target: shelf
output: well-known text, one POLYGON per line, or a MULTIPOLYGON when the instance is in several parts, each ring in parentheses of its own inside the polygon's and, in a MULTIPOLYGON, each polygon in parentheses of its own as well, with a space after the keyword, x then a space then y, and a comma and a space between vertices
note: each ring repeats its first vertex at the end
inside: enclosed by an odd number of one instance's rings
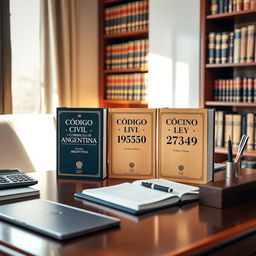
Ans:
POLYGON ((206 64, 206 68, 222 68, 237 67, 256 67, 256 62, 251 62, 253 63, 233 63, 217 64, 206 64))
POLYGON ((233 106, 231 107, 235 106, 248 107, 256 107, 256 103, 254 102, 248 103, 250 102, 226 102, 210 101, 206 101, 205 104, 207 106, 233 106))
POLYGON ((104 103, 111 104, 123 104, 138 105, 147 106, 148 104, 147 102, 143 101, 132 101, 126 100, 128 101, 122 100, 103 100, 104 103))
POLYGON ((121 4, 126 2, 123 0, 124 1, 116 0, 104 0, 104 4, 107 4, 105 5, 115 3, 120 3, 121 4))
POLYGON ((102 37, 105 39, 112 39, 127 38, 131 37, 135 38, 148 37, 148 29, 143 29, 145 30, 133 31, 120 33, 105 35, 102 37))
MULTIPOLYGON (((256 155, 256 150, 246 150, 243 152, 243 156, 250 157, 255 157, 256 155)), ((223 147, 215 147, 215 153, 222 154, 227 154, 227 148, 223 147)), ((234 156, 237 152, 237 150, 233 149, 233 154, 234 156)))
POLYGON ((256 14, 256 10, 255 9, 253 10, 243 11, 239 11, 227 13, 218 14, 214 15, 207 15, 206 18, 208 20, 226 19, 233 19, 239 16, 244 16, 252 14, 256 14))
POLYGON ((148 72, 148 69, 146 68, 138 68, 136 69, 128 69, 112 70, 104 70, 104 74, 109 74, 124 73, 144 73, 148 72))

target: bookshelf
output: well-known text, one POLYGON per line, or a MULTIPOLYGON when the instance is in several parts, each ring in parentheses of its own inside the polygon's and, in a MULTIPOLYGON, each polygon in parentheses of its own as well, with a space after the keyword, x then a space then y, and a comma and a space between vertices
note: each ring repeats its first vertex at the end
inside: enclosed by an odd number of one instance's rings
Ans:
POLYGON ((148 0, 131 0, 127 1, 121 0, 100 0, 99 3, 99 101, 100 107, 106 107, 110 108, 121 107, 147 107, 147 78, 148 70, 147 66, 148 38, 148 0))
MULTIPOLYGON (((201 33, 200 50, 200 107, 207 108, 214 108, 218 111, 231 112, 235 112, 244 115, 243 113, 256 113, 256 103, 255 99, 242 98, 231 98, 238 97, 238 93, 230 90, 241 90, 248 95, 250 95, 248 84, 249 79, 256 76, 256 50, 255 46, 256 39, 254 35, 253 60, 241 63, 241 60, 235 62, 235 47, 230 60, 229 55, 225 56, 228 60, 216 60, 219 53, 221 57, 226 54, 223 44, 216 48, 216 35, 221 34, 228 33, 229 38, 228 45, 228 55, 231 51, 231 46, 236 41, 232 41, 231 31, 236 37, 236 30, 251 25, 256 25, 256 1, 227 1, 201 0, 200 3, 200 35, 201 33), (231 3, 231 4, 239 2, 241 6, 227 5, 227 9, 220 10, 220 3, 231 3), (239 89, 234 89, 238 83, 235 77, 244 78, 247 83, 243 83, 239 89), (216 90, 219 94, 222 87, 226 92, 226 98, 216 96, 216 90), (209 40, 211 32, 214 32, 214 47, 209 43, 213 43, 209 40), (214 12, 211 5, 213 3, 217 4, 214 12), (213 61, 209 57, 214 57, 213 61)), ((223 138, 223 146, 215 146, 215 158, 216 162, 226 161, 227 150, 225 147, 225 138, 223 138)), ((244 157, 256 158, 256 149, 244 151, 244 157)), ((256 96, 256 82, 253 89, 256 96)), ((225 133, 225 126, 224 124, 223 137, 225 133)), ((236 154, 236 148, 233 153, 236 154)), ((256 34, 256 29, 253 33, 256 34)), ((248 51, 246 57, 248 58, 248 51)), ((254 123, 253 130, 255 125, 254 123)), ((240 52, 241 55, 241 47, 240 52)))

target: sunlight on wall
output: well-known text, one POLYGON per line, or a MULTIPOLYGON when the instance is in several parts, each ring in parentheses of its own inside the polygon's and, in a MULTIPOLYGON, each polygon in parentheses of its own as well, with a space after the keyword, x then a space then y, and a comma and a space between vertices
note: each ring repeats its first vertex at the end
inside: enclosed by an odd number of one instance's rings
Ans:
POLYGON ((175 64, 175 84, 174 88, 175 92, 174 102, 174 106, 178 108, 190 107, 189 104, 190 101, 189 96, 189 90, 190 92, 189 83, 189 66, 188 64, 183 62, 177 61, 175 64))
POLYGON ((173 103, 173 93, 172 86, 169 81, 173 81, 172 74, 171 70, 173 69, 173 63, 171 59, 166 57, 151 53, 150 52, 148 57, 149 61, 149 78, 148 97, 149 107, 153 108, 164 107, 172 107, 173 103))

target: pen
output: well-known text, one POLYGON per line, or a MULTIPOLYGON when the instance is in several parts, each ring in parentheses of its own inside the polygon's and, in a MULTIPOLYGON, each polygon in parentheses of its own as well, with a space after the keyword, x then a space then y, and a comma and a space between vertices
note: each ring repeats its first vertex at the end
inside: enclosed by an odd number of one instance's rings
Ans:
POLYGON ((232 148, 232 144, 231 139, 229 134, 228 145, 228 162, 233 162, 233 157, 232 148))
POLYGON ((164 192, 169 192, 169 193, 173 191, 173 189, 169 187, 164 186, 155 184, 148 182, 142 182, 141 185, 145 187, 157 190, 164 192))
POLYGON ((245 148, 247 142, 249 138, 249 136, 243 135, 241 139, 238 147, 238 151, 235 159, 235 163, 237 163, 241 160, 243 152, 245 148))

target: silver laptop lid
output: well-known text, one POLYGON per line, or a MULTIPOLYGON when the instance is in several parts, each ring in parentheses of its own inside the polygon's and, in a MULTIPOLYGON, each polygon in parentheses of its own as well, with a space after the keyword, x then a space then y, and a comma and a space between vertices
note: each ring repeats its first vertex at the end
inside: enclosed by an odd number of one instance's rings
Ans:
POLYGON ((0 205, 0 218, 18 225, 41 233, 60 240, 69 238, 120 225, 120 219, 115 218, 74 207, 42 199, 34 199, 10 204, 0 205))

